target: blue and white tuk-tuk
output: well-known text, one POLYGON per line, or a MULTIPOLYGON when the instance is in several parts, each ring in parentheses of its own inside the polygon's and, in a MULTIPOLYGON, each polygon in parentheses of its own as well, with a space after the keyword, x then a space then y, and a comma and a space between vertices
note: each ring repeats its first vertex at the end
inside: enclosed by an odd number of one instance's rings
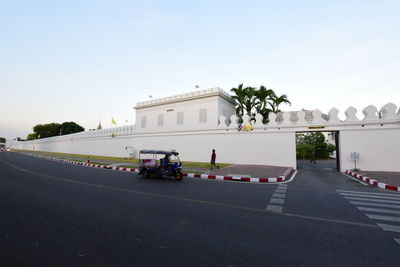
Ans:
POLYGON ((148 178, 151 176, 156 176, 161 177, 165 176, 170 177, 175 177, 177 181, 183 179, 182 170, 182 165, 179 158, 179 153, 175 151, 157 150, 140 150, 139 155, 139 174, 141 174, 143 178, 148 178))

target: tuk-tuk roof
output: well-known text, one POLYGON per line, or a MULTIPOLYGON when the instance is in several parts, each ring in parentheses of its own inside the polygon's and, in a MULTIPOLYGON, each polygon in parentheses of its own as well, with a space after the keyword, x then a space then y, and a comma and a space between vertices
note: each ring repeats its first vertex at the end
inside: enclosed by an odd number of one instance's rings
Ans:
POLYGON ((178 155, 179 153, 175 151, 161 150, 140 150, 140 152, 138 153, 145 154, 156 154, 169 155, 167 156, 174 155, 178 155))

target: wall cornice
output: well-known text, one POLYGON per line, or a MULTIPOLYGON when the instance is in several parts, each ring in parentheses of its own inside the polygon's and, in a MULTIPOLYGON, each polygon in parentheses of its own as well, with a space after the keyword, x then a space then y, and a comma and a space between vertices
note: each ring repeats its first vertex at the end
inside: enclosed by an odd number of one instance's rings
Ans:
POLYGON ((162 98, 146 101, 138 102, 134 108, 135 109, 140 109, 157 106, 169 104, 182 102, 194 100, 204 98, 219 96, 225 99, 235 105, 235 103, 229 94, 223 90, 218 87, 206 89, 178 95, 162 98))

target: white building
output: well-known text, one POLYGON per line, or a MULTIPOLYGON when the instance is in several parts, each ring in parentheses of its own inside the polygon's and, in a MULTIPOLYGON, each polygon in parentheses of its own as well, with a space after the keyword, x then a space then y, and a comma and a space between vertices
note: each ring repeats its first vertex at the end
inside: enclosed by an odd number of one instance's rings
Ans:
POLYGON ((157 99, 137 103, 135 107, 136 111, 136 132, 141 133, 154 132, 175 131, 201 129, 208 129, 218 127, 218 118, 222 115, 228 118, 235 113, 235 104, 230 95, 217 87, 209 89, 157 99))

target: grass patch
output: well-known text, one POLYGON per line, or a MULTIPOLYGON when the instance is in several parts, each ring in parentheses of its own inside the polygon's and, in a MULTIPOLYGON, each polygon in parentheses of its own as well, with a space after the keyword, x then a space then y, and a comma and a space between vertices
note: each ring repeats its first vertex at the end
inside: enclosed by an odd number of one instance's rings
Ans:
POLYGON ((20 150, 14 149, 17 151, 29 152, 32 153, 50 155, 56 156, 73 157, 77 157, 84 158, 85 160, 89 157, 90 160, 96 159, 98 160, 102 160, 120 162, 138 163, 138 159, 132 158, 115 157, 107 156, 80 154, 62 153, 56 152, 36 151, 26 150, 20 150))
MULTIPOLYGON (((209 169, 210 167, 210 163, 208 162, 193 162, 183 161, 182 163, 183 167, 191 168, 189 167, 196 168, 205 168, 209 169)), ((217 163, 215 164, 221 168, 226 167, 231 165, 233 164, 221 163, 217 163)))
MULTIPOLYGON (((50 155, 55 156, 61 156, 67 160, 86 162, 87 158, 91 159, 91 164, 108 165, 108 163, 92 162, 97 160, 101 161, 101 160, 113 162, 132 163, 139 164, 139 160, 136 158, 110 157, 112 156, 87 155, 85 154, 74 154, 66 153, 52 152, 40 151, 24 150, 14 149, 17 151, 28 152, 38 154, 50 155), (82 158, 82 160, 76 159, 74 158, 82 158)), ((200 162, 182 161, 183 167, 190 168, 205 168, 210 169, 210 162, 200 162)), ((233 164, 221 163, 216 164, 221 168, 226 167, 233 164)), ((129 166, 129 168, 131 167, 133 166, 129 166)))
MULTIPOLYGON (((102 162, 92 162, 91 160, 90 164, 99 165, 109 165, 109 164, 102 162)), ((87 163, 86 161, 85 163, 87 163)))

